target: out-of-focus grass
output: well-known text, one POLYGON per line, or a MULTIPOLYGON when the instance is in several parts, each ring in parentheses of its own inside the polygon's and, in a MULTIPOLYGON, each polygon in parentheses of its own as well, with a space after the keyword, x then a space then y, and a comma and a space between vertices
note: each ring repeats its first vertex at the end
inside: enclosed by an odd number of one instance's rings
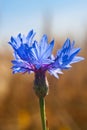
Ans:
MULTIPOLYGON (((64 71, 64 75, 60 75, 60 79, 58 79, 58 80, 51 76, 47 74, 49 83, 50 91, 49 89, 49 94, 46 98, 46 108, 48 123, 50 130, 86 130, 87 128, 87 62, 86 60, 84 61, 73 65, 73 67, 68 71, 64 71)), ((34 93, 33 89, 33 85, 34 75, 32 74, 30 75, 26 74, 24 75, 20 74, 12 75, 10 67, 11 68, 12 64, 10 62, 13 58, 11 52, 5 50, 5 52, 0 53, 0 130, 40 130, 41 128, 41 122, 40 118, 39 109, 38 99, 34 93)), ((85 40, 84 44, 83 49, 80 55, 85 57, 85 60, 87 57, 87 49, 86 45, 87 43, 85 40)), ((56 43, 56 49, 58 48, 56 43)))

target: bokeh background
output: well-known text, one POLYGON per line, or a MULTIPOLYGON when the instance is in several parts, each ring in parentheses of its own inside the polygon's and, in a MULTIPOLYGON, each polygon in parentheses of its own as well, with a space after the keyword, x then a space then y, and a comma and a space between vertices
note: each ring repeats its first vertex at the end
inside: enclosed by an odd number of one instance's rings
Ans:
POLYGON ((32 29, 36 30, 36 40, 40 40, 41 36, 46 33, 49 41, 55 38, 55 44, 54 55, 57 49, 59 49, 67 38, 71 38, 71 41, 75 40, 76 44, 76 47, 81 47, 82 49, 79 55, 85 57, 85 60, 79 63, 73 65, 71 69, 67 71, 62 71, 65 73, 59 76, 59 79, 55 79, 54 77, 47 74, 50 89, 49 94, 46 98, 46 108, 48 123, 50 130, 87 130, 87 59, 86 61, 87 55, 87 0, 30 0, 0 0, 0 130, 42 130, 41 124, 38 99, 35 94, 33 90, 33 85, 34 75, 22 74, 18 74, 12 75, 11 65, 12 67, 11 61, 13 58, 13 52, 12 48, 8 44, 8 40, 9 42, 11 36, 16 36, 20 32, 27 35, 28 31, 32 29))

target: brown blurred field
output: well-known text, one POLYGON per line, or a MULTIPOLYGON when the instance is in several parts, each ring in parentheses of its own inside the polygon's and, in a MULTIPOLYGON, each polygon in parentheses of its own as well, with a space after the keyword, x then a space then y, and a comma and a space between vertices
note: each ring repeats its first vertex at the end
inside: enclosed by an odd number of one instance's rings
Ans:
MULTIPOLYGON (((59 79, 54 78, 54 77, 47 74, 48 79, 49 83, 49 87, 50 89, 49 94, 46 98, 46 109, 49 128, 51 130, 87 130, 87 59, 86 61, 87 55, 87 40, 85 39, 82 45, 82 50, 79 55, 85 57, 85 60, 79 63, 75 64, 73 64, 73 66, 70 70, 66 71, 65 70, 63 75, 62 76, 61 74, 59 79)), ((13 75, 11 69, 10 69, 12 65, 10 61, 13 59, 11 49, 3 49, 0 53, 0 130, 40 130, 42 129, 39 111, 39 106, 38 99, 35 94, 33 90, 33 84, 34 76, 32 73, 31 75, 25 74, 19 74, 13 75)), ((62 38, 61 42, 56 42, 55 51, 59 48, 60 43, 64 44, 63 43, 64 41, 62 38)), ((75 43, 78 45, 80 44, 75 43)))

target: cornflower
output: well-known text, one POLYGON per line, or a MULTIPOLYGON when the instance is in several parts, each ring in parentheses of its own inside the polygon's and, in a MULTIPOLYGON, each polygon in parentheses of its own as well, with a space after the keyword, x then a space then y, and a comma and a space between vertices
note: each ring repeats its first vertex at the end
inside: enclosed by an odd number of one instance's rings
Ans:
POLYGON ((48 93, 48 84, 46 76, 46 72, 48 71, 49 73, 57 78, 58 78, 58 74, 62 74, 62 70, 71 68, 71 64, 74 63, 78 62, 84 59, 83 57, 77 56, 76 56, 80 51, 82 49, 78 48, 74 48, 75 41, 74 43, 74 41, 71 43, 70 39, 67 39, 61 49, 58 50, 55 56, 52 53, 54 46, 54 40, 53 40, 49 43, 46 35, 43 35, 39 43, 35 40, 33 40, 34 37, 36 33, 32 30, 28 33, 28 35, 27 36, 19 34, 18 35, 15 39, 15 37, 11 37, 9 43, 12 47, 14 51, 14 54, 15 60, 12 61, 13 65, 12 69, 13 71, 13 73, 24 73, 28 72, 29 74, 34 72, 35 76, 34 83, 34 88, 35 92, 39 99, 40 109, 42 122, 42 126, 43 130, 48 130, 46 123, 45 106, 45 97, 48 93))

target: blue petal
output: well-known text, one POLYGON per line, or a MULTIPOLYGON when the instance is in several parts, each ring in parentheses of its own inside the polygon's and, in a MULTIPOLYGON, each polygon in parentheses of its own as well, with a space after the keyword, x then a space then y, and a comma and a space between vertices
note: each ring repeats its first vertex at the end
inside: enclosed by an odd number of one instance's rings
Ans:
POLYGON ((18 48, 17 47, 17 43, 15 38, 11 37, 11 41, 9 42, 8 42, 13 48, 14 49, 18 48))
POLYGON ((42 56, 41 58, 44 59, 45 58, 49 58, 51 56, 54 45, 54 40, 52 41, 51 42, 48 46, 46 50, 42 56))
POLYGON ((27 38, 28 41, 30 38, 33 34, 34 33, 32 29, 30 32, 29 30, 29 32, 26 38, 27 38))
POLYGON ((15 50, 19 48, 21 44, 22 42, 23 44, 23 41, 21 37, 21 33, 19 33, 17 37, 18 38, 11 37, 10 42, 8 42, 13 48, 15 50))
MULTIPOLYGON (((35 66, 37 69, 44 65, 52 63, 54 61, 51 59, 51 55, 54 44, 54 42, 53 40, 50 44, 44 43, 48 45, 47 46, 46 45, 45 50, 43 48, 41 53, 41 50, 42 44, 41 42, 39 47, 39 44, 35 41, 30 52, 29 53, 32 60, 32 64, 35 65, 35 66), (40 55, 41 54, 43 55, 40 55)), ((43 42, 46 38, 46 35, 44 35, 42 39, 43 39, 43 42)))
POLYGON ((21 46, 17 49, 16 50, 17 53, 22 60, 29 61, 29 52, 31 48, 27 46, 29 45, 25 44, 21 44, 21 46))
POLYGON ((79 53, 80 49, 81 48, 76 48, 78 49, 74 49, 74 51, 70 50, 71 52, 66 55, 66 53, 62 58, 62 64, 65 65, 69 64, 78 53, 79 53))
POLYGON ((12 68, 13 69, 13 73, 24 72, 22 73, 26 72, 30 72, 33 71, 30 65, 27 63, 23 61, 13 60, 12 63, 14 64, 12 68))
POLYGON ((34 53, 32 53, 36 60, 38 60, 39 56, 39 46, 37 42, 38 41, 34 41, 33 47, 32 48, 32 52, 34 53))
POLYGON ((69 61, 70 63, 77 54, 78 54, 81 49, 79 48, 75 50, 72 54, 71 56, 70 54, 69 61))
POLYGON ((39 48, 40 54, 41 55, 46 51, 48 44, 48 42, 47 35, 43 35, 42 39, 41 39, 39 48))
POLYGON ((14 51, 13 55, 16 60, 19 60, 20 58, 18 55, 16 51, 14 51))
POLYGON ((28 41, 28 45, 31 46, 32 46, 32 42, 33 38, 34 37, 36 33, 32 30, 28 33, 28 34, 26 38, 28 41))
POLYGON ((62 48, 62 53, 68 53, 69 50, 70 52, 71 47, 70 43, 70 39, 67 39, 64 44, 62 48))
POLYGON ((53 65, 56 69, 58 67, 62 69, 67 69, 71 67, 70 64, 77 62, 82 60, 82 58, 75 58, 77 54, 78 54, 81 49, 79 48, 74 48, 74 41, 71 45, 70 42, 70 41, 71 40, 67 39, 62 48, 63 49, 60 49, 57 53, 56 60, 55 58, 55 63, 53 65))
POLYGON ((56 68, 58 69, 54 69, 50 68, 48 71, 50 74, 57 78, 59 78, 58 75, 58 74, 62 74, 64 73, 60 70, 62 69, 56 68))
POLYGON ((70 64, 78 62, 84 60, 84 58, 83 57, 75 56, 71 62, 70 63, 70 64))
POLYGON ((29 70, 22 67, 23 68, 18 67, 14 67, 12 68, 13 70, 13 74, 18 73, 23 73, 27 72, 30 73, 30 71, 29 70))

